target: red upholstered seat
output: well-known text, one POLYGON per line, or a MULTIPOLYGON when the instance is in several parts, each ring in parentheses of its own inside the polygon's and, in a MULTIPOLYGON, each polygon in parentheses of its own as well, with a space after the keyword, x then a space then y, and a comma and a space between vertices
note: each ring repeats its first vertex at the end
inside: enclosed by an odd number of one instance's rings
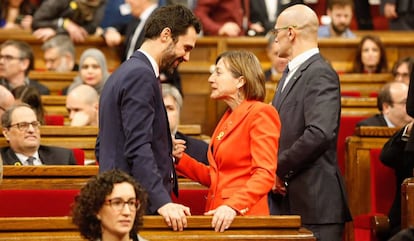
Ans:
POLYGON ((71 206, 74 201, 74 197, 79 193, 79 190, 0 190, 0 217, 37 217, 60 216, 66 216, 70 215, 71 206))
POLYGON ((345 144, 346 139, 348 136, 352 136, 354 133, 356 124, 360 121, 366 118, 365 116, 341 116, 340 123, 339 131, 338 134, 337 149, 337 153, 338 165, 343 176, 344 175, 345 175, 345 144))
POLYGON ((194 189, 190 190, 186 189, 180 189, 179 192, 179 196, 178 198, 173 195, 172 196, 173 202, 182 204, 188 207, 190 207, 191 214, 194 215, 203 215, 205 211, 207 192, 209 191, 206 189, 194 189))
POLYGON ((84 165, 85 159, 85 155, 84 150, 76 148, 72 148, 73 153, 77 163, 77 165, 84 165))
POLYGON ((361 97, 361 92, 357 91, 341 91, 341 97, 361 97))
POLYGON ((395 184, 396 180, 394 170, 382 164, 379 158, 382 149, 371 149, 370 152, 370 207, 371 209, 369 213, 358 215, 354 217, 354 227, 355 241, 377 241, 376 237, 372 235, 372 219, 376 216, 387 216, 388 212, 391 207, 395 195, 396 189, 395 184))
POLYGON ((62 115, 45 115, 44 117, 45 125, 54 125, 63 126, 64 124, 64 116, 62 115))

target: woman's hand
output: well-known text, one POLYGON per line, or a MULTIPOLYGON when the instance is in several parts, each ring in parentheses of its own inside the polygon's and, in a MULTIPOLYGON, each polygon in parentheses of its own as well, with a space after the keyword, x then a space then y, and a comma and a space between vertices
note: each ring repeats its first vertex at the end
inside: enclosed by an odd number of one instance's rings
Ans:
POLYGON ((209 212, 204 213, 204 215, 213 215, 212 223, 212 227, 214 228, 216 232, 223 232, 230 227, 237 213, 235 210, 230 207, 226 205, 222 205, 217 208, 213 210, 207 211, 209 212))
POLYGON ((173 153, 174 158, 176 158, 176 160, 180 160, 181 159, 183 154, 186 149, 186 144, 185 140, 179 139, 175 139, 173 135, 172 137, 173 145, 172 155, 173 153))

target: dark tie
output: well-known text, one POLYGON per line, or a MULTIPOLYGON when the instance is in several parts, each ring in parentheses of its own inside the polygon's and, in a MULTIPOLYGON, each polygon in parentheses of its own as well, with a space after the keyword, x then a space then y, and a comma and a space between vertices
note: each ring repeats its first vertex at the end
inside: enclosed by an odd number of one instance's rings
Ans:
POLYGON ((280 103, 281 98, 282 90, 288 74, 289 70, 288 65, 285 69, 281 78, 279 81, 278 87, 273 99, 272 104, 274 107, 278 107, 278 106, 280 103))
POLYGON ((34 165, 34 163, 35 157, 30 156, 30 158, 29 156, 27 160, 26 160, 29 166, 30 164, 30 166, 34 165))

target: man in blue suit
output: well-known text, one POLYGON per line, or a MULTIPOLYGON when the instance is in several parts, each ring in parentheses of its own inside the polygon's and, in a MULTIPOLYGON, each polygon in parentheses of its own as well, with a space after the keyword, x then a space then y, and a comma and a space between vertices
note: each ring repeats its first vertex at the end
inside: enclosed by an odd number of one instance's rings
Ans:
POLYGON ((161 214, 169 226, 176 230, 182 230, 187 225, 186 216, 191 214, 189 208, 172 202, 170 195, 172 191, 178 193, 176 176, 171 153, 172 149, 172 142, 166 112, 164 106, 158 77, 160 72, 172 72, 182 61, 188 61, 190 52, 194 47, 201 26, 199 22, 190 10, 180 5, 170 5, 157 9, 149 18, 145 26, 145 40, 140 49, 138 50, 113 73, 107 81, 100 97, 99 112, 99 131, 96 148, 96 152, 100 167, 100 172, 112 169, 120 169, 132 175, 147 191, 149 200, 148 214, 161 214))
POLYGON ((278 111, 282 125, 279 145, 277 175, 273 191, 269 196, 270 200, 269 206, 272 214, 300 215, 304 227, 310 229, 314 234, 318 241, 341 241, 345 222, 350 221, 351 217, 347 202, 346 193, 341 174, 338 168, 336 146, 341 108, 339 79, 336 73, 322 57, 319 53, 317 37, 318 19, 313 10, 301 3, 285 9, 279 16, 274 29, 275 39, 275 44, 279 45, 279 56, 289 59, 288 67, 281 79, 272 103, 278 111))

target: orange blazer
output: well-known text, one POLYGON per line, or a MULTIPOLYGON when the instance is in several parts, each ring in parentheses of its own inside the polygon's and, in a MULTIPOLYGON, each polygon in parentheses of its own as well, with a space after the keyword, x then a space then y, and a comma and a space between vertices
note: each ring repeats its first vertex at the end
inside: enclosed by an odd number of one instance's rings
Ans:
POLYGON ((175 168, 187 177, 209 187, 206 206, 206 211, 214 209, 223 204, 231 207, 242 215, 269 215, 267 196, 274 183, 277 164, 278 143, 280 134, 281 125, 277 111, 270 105, 257 101, 245 101, 233 111, 229 109, 223 116, 215 130, 210 143, 208 151, 209 167, 184 154, 175 168))

